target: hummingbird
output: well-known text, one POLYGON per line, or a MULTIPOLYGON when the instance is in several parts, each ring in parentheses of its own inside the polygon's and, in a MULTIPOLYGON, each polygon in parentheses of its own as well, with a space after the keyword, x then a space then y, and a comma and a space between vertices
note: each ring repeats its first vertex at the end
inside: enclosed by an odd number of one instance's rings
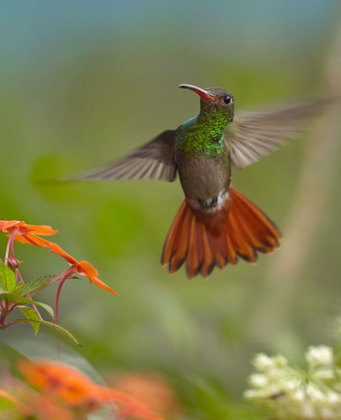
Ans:
POLYGON ((189 84, 182 84, 178 87, 195 92, 200 97, 200 111, 197 116, 186 121, 177 128, 164 131, 149 142, 124 158, 94 170, 70 178, 80 180, 119 180, 148 179, 174 182, 178 173, 185 197, 166 237, 161 259, 162 265, 167 265, 170 273, 175 273, 185 262, 188 279, 192 279, 200 273, 206 279, 217 265, 221 270, 228 264, 237 264, 239 257, 251 263, 256 263, 259 252, 265 254, 272 253, 279 245, 282 235, 276 226, 268 216, 240 192, 231 185, 231 166, 240 170, 257 161, 299 134, 306 122, 321 110, 323 100, 259 112, 239 113, 234 119, 235 107, 235 99, 231 92, 219 87, 203 89, 189 84))

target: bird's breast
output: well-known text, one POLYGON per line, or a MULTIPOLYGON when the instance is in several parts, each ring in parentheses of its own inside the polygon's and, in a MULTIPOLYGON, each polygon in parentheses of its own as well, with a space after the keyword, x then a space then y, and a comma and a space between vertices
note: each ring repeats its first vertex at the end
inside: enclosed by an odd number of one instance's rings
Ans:
POLYGON ((228 191, 230 186, 231 178, 230 161, 227 151, 224 152, 215 157, 208 158, 204 156, 194 157, 183 156, 180 152, 176 156, 180 180, 186 197, 193 208, 207 212, 217 211, 228 197, 228 191))

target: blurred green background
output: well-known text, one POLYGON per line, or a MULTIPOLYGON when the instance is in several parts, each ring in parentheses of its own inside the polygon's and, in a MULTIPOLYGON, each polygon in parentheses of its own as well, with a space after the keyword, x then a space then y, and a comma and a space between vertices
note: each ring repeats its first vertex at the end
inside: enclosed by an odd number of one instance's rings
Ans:
MULTIPOLYGON (((99 271, 99 278, 119 292, 119 298, 104 292, 84 279, 66 282, 61 294, 60 323, 76 335, 83 347, 77 350, 104 376, 111 372, 158 372, 174 386, 189 419, 230 418, 243 403, 241 395, 251 368, 248 362, 256 351, 281 352, 299 364, 307 344, 329 343, 335 317, 340 314, 340 282, 341 190, 339 185, 341 150, 334 144, 332 163, 321 161, 327 168, 324 186, 313 188, 310 194, 318 201, 324 187, 328 186, 320 218, 309 241, 302 240, 285 252, 286 238, 290 233, 304 193, 300 185, 312 147, 328 141, 328 132, 313 143, 319 123, 312 123, 308 134, 255 165, 233 175, 234 185, 263 209, 280 227, 284 235, 283 247, 272 256, 261 256, 256 266, 241 262, 222 271, 216 269, 209 279, 188 281, 183 270, 172 276, 159 264, 163 243, 183 196, 180 184, 145 181, 58 183, 45 181, 94 167, 124 155, 165 129, 175 127, 198 112, 198 97, 176 87, 181 83, 225 87, 235 95, 237 110, 262 107, 267 104, 317 98, 334 92, 330 86, 327 66, 340 18, 339 1, 284 0, 204 1, 108 0, 63 2, 38 0, 31 2, 17 0, 0 4, 0 125, 1 147, 0 184, 2 218, 23 220, 33 224, 47 224, 59 230, 54 240, 76 258, 89 260, 99 271), (287 264, 279 259, 282 253, 299 259, 299 269, 280 272, 287 264)), ((17 257, 27 261, 21 273, 28 279, 43 273, 60 272, 65 269, 64 261, 42 249, 17 244, 17 257)), ((8 338, 24 334, 30 327, 24 324, 2 332, 8 338)), ((56 290, 49 290, 39 298, 53 304, 56 290)), ((0 242, 3 255, 7 238, 2 235, 0 242)), ((321 169, 318 165, 313 172, 311 185, 321 169)), ((307 219, 316 212, 314 206, 306 215, 307 219)))

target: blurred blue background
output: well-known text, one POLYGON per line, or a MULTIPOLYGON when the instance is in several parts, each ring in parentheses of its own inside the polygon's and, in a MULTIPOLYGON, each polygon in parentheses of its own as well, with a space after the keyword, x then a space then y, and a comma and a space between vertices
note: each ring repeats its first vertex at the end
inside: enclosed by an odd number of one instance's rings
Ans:
MULTIPOLYGON (((91 168, 122 156, 167 128, 174 128, 198 112, 198 98, 176 87, 181 83, 225 87, 236 96, 236 109, 251 109, 274 103, 316 98, 333 92, 328 81, 327 61, 332 59, 331 47, 340 23, 340 5, 338 1, 285 0, 235 1, 84 1, 16 1, 0 4, 0 125, 1 147, 0 184, 2 218, 23 220, 33 224, 48 224, 60 230, 54 240, 74 257, 90 261, 99 271, 99 278, 119 292, 119 298, 106 293, 84 280, 66 282, 61 295, 60 323, 75 334, 84 346, 78 351, 105 376, 109 373, 152 371, 162 375, 174 387, 188 418, 232 418, 239 409, 244 410, 241 396, 250 369, 249 360, 256 351, 282 352, 298 363, 305 345, 329 341, 334 318, 339 314, 340 272, 341 197, 339 183, 341 168, 331 163, 324 176, 328 190, 322 218, 308 243, 302 242, 305 252, 301 256, 301 248, 288 250, 301 261, 299 270, 281 273, 279 268, 286 265, 280 261, 302 194, 300 187, 318 123, 312 123, 308 134, 255 165, 234 174, 234 185, 263 209, 280 227, 284 235, 283 248, 271 256, 261 256, 257 265, 240 263, 223 271, 215 270, 209 279, 188 281, 183 270, 172 276, 159 265, 163 242, 183 196, 180 184, 145 181, 58 183, 49 180, 91 168), (290 287, 280 311, 276 310, 287 281, 290 287)), ((65 269, 65 261, 43 250, 18 244, 17 257, 27 261, 21 270, 26 280, 47 272, 60 272, 65 269)), ((49 290, 39 298, 54 304, 55 290, 49 290)), ((29 326, 14 326, 3 334, 15 335, 29 326)), ((341 150, 336 146, 332 153, 336 162, 340 162, 341 150)), ((0 243, 4 253, 6 238, 1 236, 0 243)), ((317 200, 322 190, 315 189, 317 200)))

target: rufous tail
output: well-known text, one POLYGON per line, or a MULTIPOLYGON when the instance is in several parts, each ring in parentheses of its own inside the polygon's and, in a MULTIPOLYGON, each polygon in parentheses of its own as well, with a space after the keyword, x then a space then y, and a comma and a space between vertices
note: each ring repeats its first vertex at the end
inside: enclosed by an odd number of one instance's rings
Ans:
POLYGON ((257 261, 257 252, 270 253, 279 246, 281 234, 272 221, 255 205, 237 190, 232 187, 229 191, 229 197, 218 211, 209 213, 193 209, 185 199, 178 212, 166 238, 161 261, 163 265, 168 264, 170 274, 174 273, 186 262, 187 275, 191 279, 200 273, 204 277, 208 277, 216 266, 223 268, 228 264, 237 264, 239 256, 252 264, 257 261))

